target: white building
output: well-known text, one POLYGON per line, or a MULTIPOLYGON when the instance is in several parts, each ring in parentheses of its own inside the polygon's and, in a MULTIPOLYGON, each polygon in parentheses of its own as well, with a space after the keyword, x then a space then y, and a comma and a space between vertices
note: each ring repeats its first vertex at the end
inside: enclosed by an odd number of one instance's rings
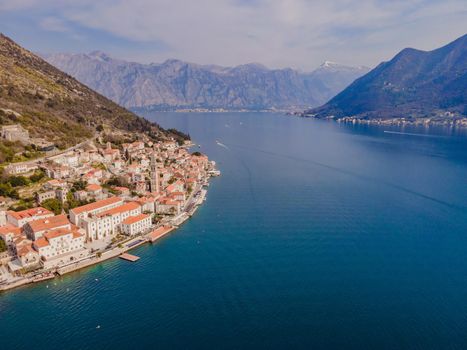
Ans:
POLYGON ((1 133, 1 137, 9 141, 20 141, 26 144, 29 143, 29 135, 28 131, 18 124, 14 124, 16 125, 6 125, 2 126, 1 133))
POLYGON ((57 229, 66 229, 70 230, 72 228, 70 223, 66 215, 56 215, 58 216, 48 217, 48 218, 31 221, 24 225, 23 230, 27 237, 32 240, 36 240, 44 235, 43 234, 49 231, 57 229))
POLYGON ((11 247, 14 243, 15 238, 21 236, 21 228, 14 226, 10 224, 8 224, 0 228, 0 239, 4 241, 8 247, 11 247))
POLYGON ((46 191, 38 192, 36 195, 36 200, 38 204, 40 204, 45 201, 49 199, 54 199, 56 198, 56 194, 55 190, 50 190, 46 191))
POLYGON ((40 207, 36 207, 38 208, 34 208, 16 212, 12 211, 7 211, 7 222, 17 227, 22 227, 28 222, 54 216, 54 214, 47 209, 40 207))
POLYGON ((129 217, 122 222, 122 232, 127 235, 132 236, 146 231, 150 228, 152 224, 150 216, 145 214, 139 214, 141 215, 133 216, 129 217))
POLYGON ((84 218, 81 222, 81 226, 86 232, 87 239, 98 240, 113 236, 121 231, 121 223, 129 217, 141 214, 141 206, 135 202, 130 202, 100 213, 84 218))
POLYGON ((39 167, 34 163, 12 163, 5 167, 5 173, 10 176, 15 175, 27 173, 37 169, 39 167))
POLYGON ((156 214, 163 214, 176 215, 180 214, 181 210, 182 203, 179 201, 171 199, 171 198, 164 197, 159 199, 158 199, 156 203, 156 214))
POLYGON ((155 196, 144 197, 134 200, 141 205, 141 209, 143 213, 154 213, 155 211, 155 202, 158 197, 159 199, 159 196, 155 196))
POLYGON ((6 215, 7 211, 3 209, 0 208, 0 227, 3 226, 5 226, 7 224, 7 220, 6 215))
POLYGON ((55 163, 60 164, 65 166, 76 167, 79 165, 79 154, 72 152, 66 154, 51 158, 55 163))
POLYGON ((35 268, 40 266, 40 256, 34 248, 33 250, 32 242, 28 240, 24 240, 23 242, 16 247, 16 252, 17 260, 22 268, 35 268))
POLYGON ((85 236, 77 230, 63 229, 56 229, 45 233, 40 238, 33 242, 33 247, 40 254, 44 268, 48 268, 62 266, 77 260, 84 258, 88 255, 88 251, 84 248, 85 236))
POLYGON ((123 200, 119 197, 111 197, 106 199, 105 199, 92 203, 72 209, 69 211, 70 217, 70 221, 74 224, 81 227, 81 222, 83 218, 97 214, 111 209, 119 206, 123 204, 123 200))

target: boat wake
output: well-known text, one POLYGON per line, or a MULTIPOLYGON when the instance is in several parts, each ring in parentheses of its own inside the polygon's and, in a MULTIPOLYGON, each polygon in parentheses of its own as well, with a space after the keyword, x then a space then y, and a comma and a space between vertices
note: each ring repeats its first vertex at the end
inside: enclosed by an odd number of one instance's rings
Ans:
POLYGON ((389 134, 405 135, 409 136, 426 137, 443 138, 444 136, 437 135, 431 134, 412 133, 405 132, 401 132, 385 130, 382 132, 389 134))
POLYGON ((216 144, 224 148, 229 150, 229 148, 225 145, 217 140, 216 139, 216 144))
POLYGON ((392 188, 418 197, 427 200, 464 212, 467 212, 467 207, 454 203, 448 202, 443 200, 402 186, 382 179, 376 178, 362 174, 356 173, 352 171, 312 160, 297 157, 264 150, 251 147, 246 147, 243 145, 228 144, 236 148, 244 149, 261 153, 305 163, 312 165, 321 167, 350 176, 369 182, 378 183, 392 188))

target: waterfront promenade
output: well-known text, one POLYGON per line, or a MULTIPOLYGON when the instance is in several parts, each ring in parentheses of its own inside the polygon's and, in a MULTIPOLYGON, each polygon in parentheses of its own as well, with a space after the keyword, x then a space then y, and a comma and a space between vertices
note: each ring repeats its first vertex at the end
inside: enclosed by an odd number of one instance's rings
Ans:
POLYGON ((149 231, 126 240, 122 241, 102 252, 98 252, 81 260, 72 263, 52 270, 46 271, 43 270, 38 273, 15 279, 7 283, 0 284, 0 292, 9 290, 32 283, 35 283, 50 279, 56 276, 60 276, 92 266, 120 256, 125 253, 142 245, 148 243, 153 243, 166 235, 176 229, 193 215, 197 208, 204 202, 207 192, 202 186, 198 186, 188 199, 184 210, 178 215, 171 218, 167 218, 160 224, 151 228, 149 231))

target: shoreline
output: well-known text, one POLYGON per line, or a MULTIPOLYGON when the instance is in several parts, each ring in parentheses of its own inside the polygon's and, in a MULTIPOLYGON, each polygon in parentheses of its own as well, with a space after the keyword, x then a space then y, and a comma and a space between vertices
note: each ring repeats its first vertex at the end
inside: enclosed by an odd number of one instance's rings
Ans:
POLYGON ((463 117, 456 119, 449 119, 447 118, 443 120, 429 118, 419 118, 413 119, 401 118, 379 119, 364 119, 351 117, 335 118, 330 117, 328 118, 318 118, 311 115, 299 114, 286 114, 289 116, 296 116, 301 118, 335 122, 344 124, 361 125, 393 126, 402 127, 408 126, 419 127, 441 127, 465 130, 467 127, 467 117, 463 117))
MULTIPOLYGON (((188 220, 192 217, 199 207, 206 199, 207 192, 203 184, 198 191, 192 193, 190 197, 194 201, 191 206, 187 205, 189 208, 184 208, 184 211, 175 217, 169 219, 169 223, 162 223, 151 228, 150 232, 135 236, 125 241, 119 242, 117 246, 100 253, 99 257, 97 253, 92 256, 87 257, 79 261, 49 271, 45 270, 31 276, 21 278, 8 284, 0 285, 0 294, 14 289, 20 287, 48 281, 64 275, 84 269, 118 257, 127 252, 149 243, 154 244, 162 238, 176 230, 188 220), (156 231, 163 228, 160 233, 153 235, 156 231)), ((206 181, 205 186, 209 183, 206 181)))

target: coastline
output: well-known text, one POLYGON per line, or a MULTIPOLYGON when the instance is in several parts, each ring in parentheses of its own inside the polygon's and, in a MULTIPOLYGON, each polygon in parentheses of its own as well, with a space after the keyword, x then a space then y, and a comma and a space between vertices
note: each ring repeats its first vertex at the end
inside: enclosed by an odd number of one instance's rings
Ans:
POLYGON ((320 118, 302 113, 290 113, 286 115, 297 116, 303 118, 307 118, 321 120, 330 120, 338 123, 349 124, 375 125, 384 126, 424 126, 422 127, 436 126, 462 129, 467 128, 467 117, 453 118, 432 118, 428 117, 424 118, 395 118, 383 119, 379 118, 375 119, 365 119, 354 117, 348 117, 336 118, 334 117, 320 118))
MULTIPOLYGON (((77 271, 96 265, 111 259, 117 258, 125 253, 148 243, 154 244, 159 240, 178 228, 194 215, 198 208, 206 200, 207 190, 203 187, 208 185, 208 178, 204 184, 195 192, 191 194, 190 199, 195 201, 191 205, 187 205, 183 212, 168 221, 168 223, 162 223, 151 228, 150 232, 135 236, 125 241, 119 242, 118 246, 113 247, 99 254, 94 254, 79 261, 48 271, 45 270, 31 276, 21 278, 11 283, 0 285, 0 293, 8 291, 19 287, 47 281, 77 271)), ((219 176, 221 172, 217 171, 214 175, 210 174, 210 177, 219 176)))

